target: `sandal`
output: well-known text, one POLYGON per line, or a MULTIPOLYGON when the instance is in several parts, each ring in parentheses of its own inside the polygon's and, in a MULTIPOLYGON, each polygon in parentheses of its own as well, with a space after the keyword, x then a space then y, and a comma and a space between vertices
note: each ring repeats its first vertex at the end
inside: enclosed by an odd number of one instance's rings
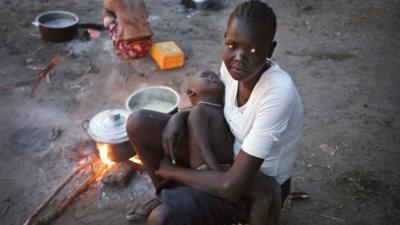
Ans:
POLYGON ((145 203, 142 207, 138 208, 136 207, 127 212, 126 218, 129 222, 131 224, 138 225, 140 224, 141 225, 146 223, 148 217, 152 211, 154 209, 159 205, 161 204, 161 201, 156 197, 145 203))

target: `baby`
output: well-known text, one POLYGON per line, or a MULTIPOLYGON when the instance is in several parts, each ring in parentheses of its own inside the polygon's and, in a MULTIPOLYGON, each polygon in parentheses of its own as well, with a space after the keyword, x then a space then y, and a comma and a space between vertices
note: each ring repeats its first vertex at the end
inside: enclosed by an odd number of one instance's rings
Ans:
POLYGON ((149 24, 147 20, 147 11, 143 0, 104 0, 103 17, 103 22, 105 27, 110 33, 116 54, 125 60, 139 58, 145 56, 148 52, 152 44, 152 32, 149 24))
MULTIPOLYGON (((189 159, 191 168, 198 170, 205 170, 209 169, 216 170, 228 170, 233 161, 233 142, 234 138, 230 131, 229 127, 225 120, 223 109, 224 85, 218 76, 213 71, 206 71, 201 73, 191 80, 187 91, 187 95, 193 107, 189 115, 188 121, 189 159)), ((262 216, 268 213, 268 206, 272 199, 271 194, 265 194, 267 189, 262 179, 257 179, 251 184, 248 193, 243 196, 244 202, 250 206, 250 219, 249 224, 254 225, 262 224, 263 219, 262 216)), ((257 176, 264 176, 260 171, 257 176)))
POLYGON ((186 93, 193 107, 188 118, 188 131, 189 163, 191 168, 199 170, 211 169, 214 170, 220 170, 222 165, 230 165, 233 161, 233 150, 232 152, 233 137, 225 120, 223 112, 223 105, 224 85, 218 76, 213 71, 206 71, 199 74, 189 82, 189 87, 186 93))

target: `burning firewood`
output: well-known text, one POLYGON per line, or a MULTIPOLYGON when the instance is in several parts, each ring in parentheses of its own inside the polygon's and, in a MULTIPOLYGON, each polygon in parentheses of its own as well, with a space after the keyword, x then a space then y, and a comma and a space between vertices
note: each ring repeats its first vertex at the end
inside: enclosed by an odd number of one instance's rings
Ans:
POLYGON ((85 180, 82 184, 73 191, 66 196, 66 197, 60 205, 50 213, 48 215, 44 216, 38 220, 38 224, 43 225, 49 224, 60 216, 71 202, 83 192, 89 188, 91 184, 95 182, 96 180, 96 173, 92 172, 90 176, 87 178, 85 180))
POLYGON ((66 185, 66 184, 72 180, 72 178, 82 170, 91 164, 89 163, 91 162, 85 162, 72 172, 60 185, 51 195, 49 195, 47 199, 37 208, 36 209, 32 215, 28 218, 24 224, 25 225, 29 225, 34 224, 38 216, 43 210, 56 196, 66 185))
POLYGON ((74 199, 87 189, 88 189, 90 185, 96 181, 96 178, 102 176, 106 167, 97 157, 91 157, 86 160, 65 179, 59 186, 34 212, 26 221, 24 225, 48 224, 60 216, 61 214, 74 199), (89 166, 91 167, 91 171, 89 176, 76 188, 66 196, 63 200, 60 205, 49 214, 41 218, 40 219, 40 215, 49 204, 49 203, 53 201, 59 192, 78 174, 83 170, 89 166))
POLYGON ((107 171, 104 175, 102 179, 102 183, 106 185, 113 185, 121 187, 125 187, 135 173, 137 165, 131 161, 127 161, 119 163, 114 163, 107 171))

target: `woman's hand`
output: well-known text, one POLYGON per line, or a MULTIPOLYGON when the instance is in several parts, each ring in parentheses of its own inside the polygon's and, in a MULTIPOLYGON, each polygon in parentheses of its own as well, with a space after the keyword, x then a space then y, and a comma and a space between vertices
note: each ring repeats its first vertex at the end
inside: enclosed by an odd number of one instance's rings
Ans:
POLYGON ((165 164, 167 163, 161 163, 156 173, 158 175, 164 178, 171 179, 192 187, 209 193, 225 199, 233 203, 241 199, 241 198, 246 191, 249 191, 250 185, 257 175, 263 160, 250 155, 241 150, 235 160, 231 168, 226 172, 215 170, 210 170, 200 171, 175 165, 165 164))
POLYGON ((207 165, 208 169, 221 171, 221 170, 218 163, 214 162, 210 163, 207 163, 207 165))
POLYGON ((104 27, 107 28, 114 20, 115 22, 115 18, 112 16, 106 15, 108 16, 104 16, 103 23, 104 27))
POLYGON ((171 117, 168 122, 163 131, 162 138, 162 143, 165 153, 171 157, 173 161, 175 163, 178 155, 178 148, 184 137, 186 132, 186 126, 187 120, 189 113, 189 111, 182 111, 184 112, 179 112, 171 116, 171 117))
POLYGON ((172 172, 174 168, 169 159, 167 158, 169 157, 164 157, 160 162, 158 170, 155 171, 155 174, 165 179, 170 179, 171 175, 172 172))

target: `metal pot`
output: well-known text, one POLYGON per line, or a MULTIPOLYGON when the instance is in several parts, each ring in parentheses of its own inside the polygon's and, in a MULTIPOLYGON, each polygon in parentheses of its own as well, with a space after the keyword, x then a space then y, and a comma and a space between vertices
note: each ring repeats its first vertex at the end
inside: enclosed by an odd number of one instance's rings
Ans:
POLYGON ((127 135, 126 128, 126 123, 129 115, 129 111, 121 109, 109 109, 111 110, 106 110, 97 114, 89 120, 83 122, 82 126, 87 132, 92 139, 97 142, 98 146, 103 144, 107 149, 107 155, 110 160, 116 162, 122 162, 127 160, 135 155, 135 152, 130 143, 127 135))
POLYGON ((197 10, 198 9, 206 9, 209 5, 209 0, 193 0, 194 4, 197 10))
POLYGON ((138 90, 132 93, 127 99, 125 103, 126 109, 132 112, 136 110, 142 109, 146 109, 160 112, 164 113, 173 114, 178 111, 178 105, 180 101, 180 95, 173 89, 169 87, 165 86, 152 86, 150 87, 146 87, 138 90))
POLYGON ((39 27, 39 30, 44 41, 59 42, 71 40, 73 38, 78 34, 78 24, 79 20, 78 16, 70 12, 64 11, 48 11, 38 15, 33 23, 35 26, 39 27))

